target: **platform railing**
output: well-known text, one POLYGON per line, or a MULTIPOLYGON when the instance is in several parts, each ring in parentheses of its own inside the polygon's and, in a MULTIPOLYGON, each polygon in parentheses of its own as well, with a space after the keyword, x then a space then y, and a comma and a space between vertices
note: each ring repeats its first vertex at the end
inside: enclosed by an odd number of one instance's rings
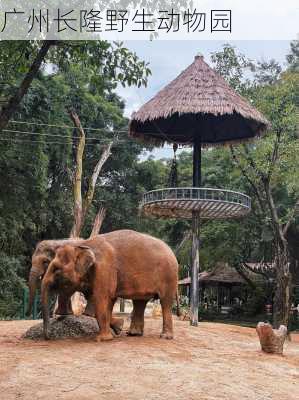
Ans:
POLYGON ((239 204, 249 209, 251 208, 251 201, 250 197, 242 193, 237 192, 229 190, 208 188, 182 187, 184 188, 170 188, 158 189, 147 192, 143 195, 142 206, 147 204, 152 203, 163 201, 176 200, 209 200, 213 202, 224 202, 232 204, 239 204))

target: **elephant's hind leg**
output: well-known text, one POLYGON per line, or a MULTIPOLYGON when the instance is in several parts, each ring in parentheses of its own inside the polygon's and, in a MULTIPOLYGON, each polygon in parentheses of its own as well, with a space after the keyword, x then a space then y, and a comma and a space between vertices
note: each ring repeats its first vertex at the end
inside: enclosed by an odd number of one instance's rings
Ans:
MULTIPOLYGON (((116 318, 112 316, 112 312, 114 303, 114 301, 113 301, 110 308, 111 316, 110 326, 113 330, 114 334, 118 336, 121 332, 123 327, 124 321, 122 318, 116 318)), ((93 317, 95 317, 95 308, 94 303, 93 303, 91 298, 87 298, 87 305, 83 314, 83 315, 93 317)))
POLYGON ((141 336, 143 335, 144 325, 144 313, 147 302, 147 300, 133 300, 133 311, 131 317, 131 322, 130 327, 128 333, 129 336, 141 336))
POLYGON ((123 327, 124 321, 124 319, 123 318, 119 318, 113 317, 112 312, 113 314, 113 309, 116 299, 113 299, 110 304, 110 310, 109 310, 111 314, 110 326, 112 329, 115 335, 118 336, 120 335, 123 327))
POLYGON ((162 338, 169 339, 173 339, 173 329, 172 308, 172 298, 163 298, 165 299, 160 299, 162 309, 163 321, 163 325, 162 332, 160 336, 162 338))

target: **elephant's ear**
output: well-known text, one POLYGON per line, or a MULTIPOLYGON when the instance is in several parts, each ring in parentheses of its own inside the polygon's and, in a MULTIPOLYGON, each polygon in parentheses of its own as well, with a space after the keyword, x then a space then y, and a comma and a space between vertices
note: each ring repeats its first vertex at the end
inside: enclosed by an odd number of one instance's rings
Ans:
POLYGON ((96 260, 94 252, 92 251, 90 247, 86 246, 77 246, 75 249, 76 253, 75 270, 81 275, 85 275, 90 267, 94 264, 96 260))

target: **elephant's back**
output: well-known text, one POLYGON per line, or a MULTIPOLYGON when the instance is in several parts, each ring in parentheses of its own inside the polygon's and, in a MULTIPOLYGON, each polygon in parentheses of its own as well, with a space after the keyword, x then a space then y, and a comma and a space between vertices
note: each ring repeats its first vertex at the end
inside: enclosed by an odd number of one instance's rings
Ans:
POLYGON ((143 298, 148 299, 154 297, 164 298, 167 294, 170 298, 174 297, 177 289, 178 273, 178 264, 174 254, 167 244, 160 240, 149 235, 130 230, 120 230, 101 235, 99 236, 114 249, 114 253, 115 265, 117 269, 117 296, 126 298, 137 299, 143 298))
POLYGON ((127 261, 129 260, 134 263, 141 265, 147 264, 149 268, 154 268, 163 265, 163 268, 171 269, 177 273, 178 267, 177 260, 173 252, 167 244, 161 240, 150 235, 131 230, 118 230, 112 232, 100 235, 115 249, 117 254, 124 257, 127 261))

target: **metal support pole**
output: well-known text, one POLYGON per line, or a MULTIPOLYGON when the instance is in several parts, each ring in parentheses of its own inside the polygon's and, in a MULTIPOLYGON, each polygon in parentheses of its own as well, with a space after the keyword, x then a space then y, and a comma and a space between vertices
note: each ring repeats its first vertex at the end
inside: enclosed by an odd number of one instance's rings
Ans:
POLYGON ((193 153, 193 187, 200 187, 201 185, 201 158, 201 138, 199 134, 197 138, 196 136, 194 140, 193 153))
MULTIPOLYGON (((191 310, 191 317, 190 324, 193 326, 198 326, 198 319, 199 297, 199 284, 198 280, 199 268, 199 259, 200 237, 200 211, 192 211, 192 251, 191 255, 192 259, 191 276, 191 287, 190 285, 191 292, 190 296, 191 310)), ((193 187, 201 187, 201 139, 200 135, 196 136, 194 141, 193 156, 193 187)))
POLYGON ((199 245, 200 223, 200 216, 198 212, 194 211, 192 214, 192 258, 191 281, 191 318, 190 322, 192 326, 198 326, 198 319, 199 297, 199 284, 198 280, 199 268, 199 245))

